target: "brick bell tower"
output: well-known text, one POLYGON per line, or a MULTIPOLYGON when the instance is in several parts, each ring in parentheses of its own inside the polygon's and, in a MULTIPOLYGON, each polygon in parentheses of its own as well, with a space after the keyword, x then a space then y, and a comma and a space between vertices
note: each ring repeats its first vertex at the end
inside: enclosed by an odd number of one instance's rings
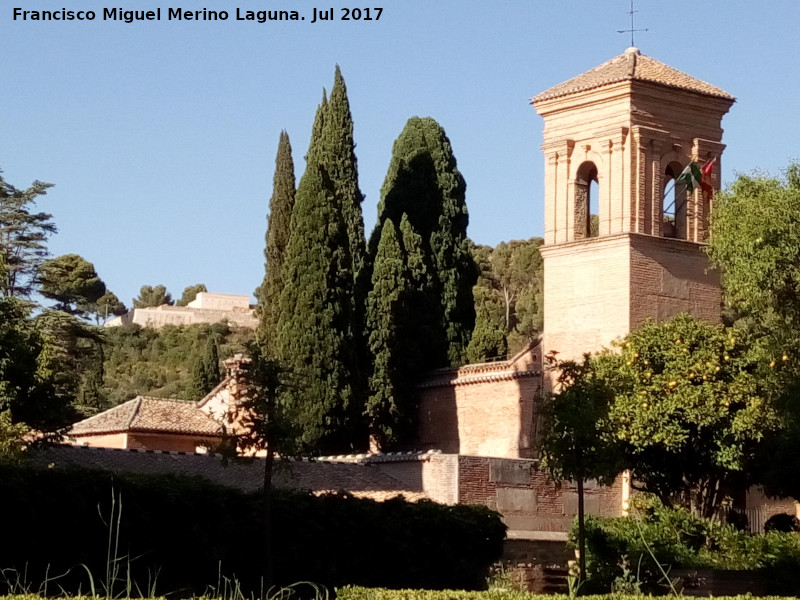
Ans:
POLYGON ((532 104, 544 120, 545 190, 544 301, 545 320, 542 352, 559 351, 559 359, 575 358, 608 345, 647 319, 664 320, 684 311, 708 321, 719 321, 721 301, 718 272, 711 271, 703 247, 707 236, 711 203, 698 188, 691 192, 675 180, 691 160, 701 164, 716 158, 711 183, 718 190, 723 146, 721 121, 736 99, 730 94, 629 48, 624 54, 533 97, 532 104))

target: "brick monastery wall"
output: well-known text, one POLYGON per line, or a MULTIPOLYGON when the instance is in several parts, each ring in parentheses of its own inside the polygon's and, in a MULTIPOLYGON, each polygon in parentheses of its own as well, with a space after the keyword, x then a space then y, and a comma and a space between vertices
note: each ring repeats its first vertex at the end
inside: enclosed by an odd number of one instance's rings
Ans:
MULTIPOLYGON (((510 529, 528 531, 566 531, 577 512, 577 491, 576 486, 564 483, 559 489, 538 466, 538 461, 526 460, 498 459, 470 456, 459 456, 459 503, 482 504, 500 512, 510 529)), ((603 488, 592 482, 585 484, 585 509, 587 513, 604 516, 620 516, 622 512, 622 482, 620 477, 612 486, 603 488)))
POLYGON ((541 390, 541 366, 538 347, 519 353, 513 360, 437 371, 430 375, 418 388, 419 414, 417 449, 436 449, 449 454, 463 454, 502 457, 531 457, 534 434, 534 409, 541 390))
MULTIPOLYGON (((547 474, 539 468, 536 460, 440 454, 434 453, 371 463, 386 474, 402 482, 406 489, 422 492, 432 500, 448 504, 476 504, 486 506, 501 513, 504 521, 512 531, 537 531, 564 532, 570 527, 578 508, 576 486, 566 483, 560 487, 548 479, 547 474)), ((592 481, 585 484, 585 505, 587 514, 618 516, 622 515, 623 486, 621 476, 611 487, 601 487, 592 481)))
POLYGON ((445 504, 453 505, 458 503, 458 456, 450 454, 431 454, 425 456, 425 460, 411 460, 375 463, 377 468, 388 475, 404 483, 410 490, 422 492, 431 500, 445 504))

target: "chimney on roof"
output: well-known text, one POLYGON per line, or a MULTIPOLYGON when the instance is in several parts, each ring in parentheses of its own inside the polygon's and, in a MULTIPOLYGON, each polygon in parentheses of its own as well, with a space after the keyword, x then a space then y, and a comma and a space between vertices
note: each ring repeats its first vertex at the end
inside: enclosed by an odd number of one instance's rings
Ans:
POLYGON ((250 358, 242 354, 237 354, 232 357, 223 361, 223 363, 226 373, 226 377, 229 381, 228 386, 233 400, 238 400, 246 392, 249 381, 249 370, 251 362, 250 358))

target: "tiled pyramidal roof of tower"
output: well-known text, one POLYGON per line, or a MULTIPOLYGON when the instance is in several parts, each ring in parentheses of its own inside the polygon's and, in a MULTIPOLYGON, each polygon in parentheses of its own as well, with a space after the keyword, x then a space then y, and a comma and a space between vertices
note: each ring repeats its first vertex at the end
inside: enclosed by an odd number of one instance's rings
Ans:
POLYGON ((540 93, 532 99, 532 103, 564 96, 625 81, 636 81, 649 82, 705 95, 718 97, 730 100, 736 100, 733 96, 721 89, 704 81, 697 79, 646 55, 641 54, 637 48, 629 48, 626 52, 588 71, 540 93))

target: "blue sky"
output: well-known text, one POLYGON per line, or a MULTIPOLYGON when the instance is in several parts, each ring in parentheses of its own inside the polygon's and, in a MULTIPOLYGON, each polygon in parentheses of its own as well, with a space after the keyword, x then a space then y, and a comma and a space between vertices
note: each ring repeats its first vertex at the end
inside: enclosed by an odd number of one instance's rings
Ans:
MULTIPOLYGON (((302 175, 312 120, 324 87, 331 86, 335 64, 342 66, 352 108, 366 227, 371 232, 393 142, 410 116, 432 116, 446 129, 466 180, 471 238, 482 244, 542 235, 542 122, 528 102, 533 95, 624 52, 631 39, 615 31, 629 28, 629 0, 373 0, 370 4, 336 0, 323 3, 300 0, 132 0, 119 2, 88 0, 5 0, 0 8, 1 64, 4 91, 0 114, 0 165, 8 182, 23 188, 36 179, 56 184, 38 207, 54 214, 60 232, 49 242, 52 255, 76 252, 93 262, 109 288, 128 304, 142 284, 164 284, 177 297, 186 285, 203 282, 214 292, 250 294, 263 277, 264 233, 279 131, 286 129, 292 139, 297 179, 302 175), (175 8, 226 10, 232 15, 226 22, 169 21, 126 23, 101 20, 104 7, 144 10, 175 8), (14 6, 29 10, 96 10, 95 22, 43 22, 12 20, 14 6), (341 7, 383 7, 380 21, 310 22, 313 7, 341 12, 341 7), (236 10, 298 10, 307 21, 254 23, 234 20, 236 10)), ((731 92, 738 100, 724 120, 723 184, 731 182, 737 173, 758 169, 777 174, 799 156, 797 111, 800 104, 798 0, 708 0, 704 2, 637 0, 636 26, 650 30, 636 35, 641 52, 731 92)))

